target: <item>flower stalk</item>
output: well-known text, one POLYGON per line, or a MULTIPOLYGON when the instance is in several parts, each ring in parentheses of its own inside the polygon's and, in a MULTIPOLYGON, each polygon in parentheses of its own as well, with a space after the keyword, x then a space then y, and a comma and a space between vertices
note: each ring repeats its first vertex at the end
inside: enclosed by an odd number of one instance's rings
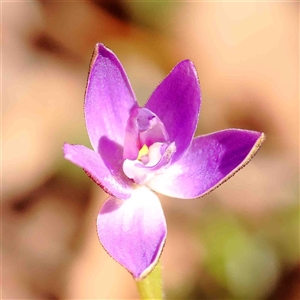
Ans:
POLYGON ((143 300, 148 299, 163 300, 164 298, 163 290, 162 285, 162 276, 161 265, 160 261, 159 261, 152 272, 145 278, 141 280, 137 280, 136 282, 138 290, 140 295, 140 299, 143 300))

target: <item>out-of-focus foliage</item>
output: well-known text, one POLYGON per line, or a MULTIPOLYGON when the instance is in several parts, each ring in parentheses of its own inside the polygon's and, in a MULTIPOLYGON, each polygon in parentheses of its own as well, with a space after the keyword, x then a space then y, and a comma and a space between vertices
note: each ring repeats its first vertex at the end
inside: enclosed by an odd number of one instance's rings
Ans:
POLYGON ((257 220, 249 220, 213 204, 206 206, 199 221, 193 221, 192 227, 196 229, 194 237, 200 244, 201 248, 198 264, 198 272, 194 270, 194 274, 183 282, 182 286, 170 291, 171 296, 179 299, 188 293, 190 299, 198 299, 197 297, 212 299, 219 299, 223 298, 230 299, 264 299, 270 296, 283 274, 289 272, 299 259, 299 206, 295 204, 283 210, 274 211, 266 216, 257 220))
MULTIPOLYGON (((199 236, 205 248, 205 267, 210 275, 223 287, 227 289, 230 296, 238 299, 243 298, 263 299, 271 293, 280 277, 281 273, 286 271, 286 261, 293 259, 293 264, 295 264, 298 258, 297 245, 298 237, 297 216, 299 207, 295 206, 290 208, 288 212, 282 211, 272 213, 266 221, 258 220, 258 224, 251 224, 225 211, 218 211, 210 216, 203 222, 199 224, 200 233, 199 236), (277 226, 273 227, 277 232, 277 236, 272 239, 270 233, 270 224, 279 222, 283 224, 281 230, 277 226), (283 242, 278 245, 278 241, 283 242)), ((214 295, 217 297, 223 296, 221 295, 214 295)))

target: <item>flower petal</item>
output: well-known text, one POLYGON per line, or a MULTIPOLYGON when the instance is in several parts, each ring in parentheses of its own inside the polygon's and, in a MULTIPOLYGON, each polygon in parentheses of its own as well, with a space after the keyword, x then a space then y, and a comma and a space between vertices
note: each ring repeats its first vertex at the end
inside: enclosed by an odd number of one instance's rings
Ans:
POLYGON ((196 70, 192 62, 188 60, 185 60, 176 65, 169 75, 165 78, 152 94, 145 106, 147 108, 154 112, 160 119, 164 125, 168 133, 171 142, 175 141, 175 145, 177 150, 172 159, 172 163, 176 161, 183 155, 190 145, 196 129, 199 115, 201 98, 200 93, 200 88, 196 70))
POLYGON ((103 136, 115 141, 119 144, 123 145, 127 121, 130 111, 133 106, 137 105, 134 94, 126 74, 121 64, 114 53, 101 44, 97 44, 95 48, 90 67, 89 76, 86 89, 84 109, 86 126, 91 143, 96 152, 98 148, 99 139, 103 136))
POLYGON ((100 150, 104 153, 107 153, 103 158, 96 152, 81 145, 75 145, 65 144, 63 148, 65 158, 84 169, 85 172, 101 187, 109 194, 125 200, 131 196, 133 183, 125 176, 122 170, 122 160, 121 163, 121 167, 119 167, 118 157, 122 154, 122 149, 118 149, 117 146, 111 145, 104 141, 100 144, 103 145, 100 150), (110 151, 110 155, 108 155, 108 149, 110 151))
POLYGON ((259 132, 235 129, 230 129, 206 135, 200 136, 194 139, 189 149, 181 160, 171 166, 163 173, 156 176, 146 184, 155 191, 168 196, 179 198, 195 198, 203 196, 219 186, 228 179, 249 162, 258 150, 265 138, 264 134, 259 132))
POLYGON ((110 196, 103 205, 98 215, 97 222, 97 228, 100 241, 108 253, 131 273, 135 279, 140 279, 146 276, 155 266, 161 254, 165 241, 167 232, 165 219, 160 202, 156 194, 143 185, 135 190, 130 198, 124 201, 118 199, 110 196))

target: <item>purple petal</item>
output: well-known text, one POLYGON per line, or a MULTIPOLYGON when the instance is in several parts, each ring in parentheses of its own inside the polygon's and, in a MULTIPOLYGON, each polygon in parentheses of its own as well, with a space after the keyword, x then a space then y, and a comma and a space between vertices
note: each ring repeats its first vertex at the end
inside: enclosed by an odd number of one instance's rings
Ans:
POLYGON ((200 93, 200 88, 195 67, 191 61, 185 60, 178 64, 156 89, 151 96, 145 106, 157 115, 165 126, 171 142, 175 141, 176 148, 177 150, 172 159, 172 163, 176 161, 183 155, 190 145, 196 129, 199 115, 201 98, 200 93))
POLYGON ((249 162, 258 150, 265 138, 264 134, 259 132, 235 129, 230 129, 198 137, 194 139, 185 156, 179 161, 171 166, 163 173, 154 177, 147 185, 155 191, 168 196, 179 198, 194 198, 202 196, 210 192, 228 179, 249 162))
POLYGON ((65 144, 63 148, 65 158, 84 169, 85 172, 101 187, 109 194, 122 199, 126 199, 131 196, 133 183, 125 176, 122 170, 122 166, 119 166, 118 158, 122 153, 122 149, 117 149, 119 148, 105 140, 100 143, 103 154, 103 158, 101 158, 100 154, 92 150, 81 145, 75 145, 65 144), (109 149, 111 151, 109 156, 108 153, 109 149))
POLYGON ((126 74, 121 64, 115 55, 102 44, 97 44, 95 48, 91 63, 88 81, 86 89, 85 102, 84 106, 86 126, 91 143, 96 152, 98 149, 100 137, 105 136, 123 146, 125 130, 131 108, 136 105, 135 97, 126 74))
POLYGON ((130 199, 123 201, 113 197, 108 198, 102 207, 98 215, 97 222, 97 228, 100 241, 105 249, 114 259, 128 270, 132 274, 135 279, 140 279, 146 276, 155 266, 161 254, 165 241, 167 232, 165 219, 160 202, 156 194, 144 186, 135 189, 130 199))

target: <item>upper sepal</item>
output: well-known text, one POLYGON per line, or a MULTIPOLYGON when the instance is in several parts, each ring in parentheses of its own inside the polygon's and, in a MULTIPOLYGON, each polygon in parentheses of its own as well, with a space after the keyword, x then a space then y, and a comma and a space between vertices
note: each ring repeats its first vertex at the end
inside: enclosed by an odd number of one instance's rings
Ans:
POLYGON ((134 93, 132 89, 128 78, 120 62, 114 53, 102 44, 98 43, 95 48, 91 61, 85 96, 84 110, 86 126, 91 143, 95 151, 98 151, 98 146, 100 138, 104 136, 116 142, 120 145, 123 145, 126 125, 129 117, 130 111, 137 104, 134 93))

